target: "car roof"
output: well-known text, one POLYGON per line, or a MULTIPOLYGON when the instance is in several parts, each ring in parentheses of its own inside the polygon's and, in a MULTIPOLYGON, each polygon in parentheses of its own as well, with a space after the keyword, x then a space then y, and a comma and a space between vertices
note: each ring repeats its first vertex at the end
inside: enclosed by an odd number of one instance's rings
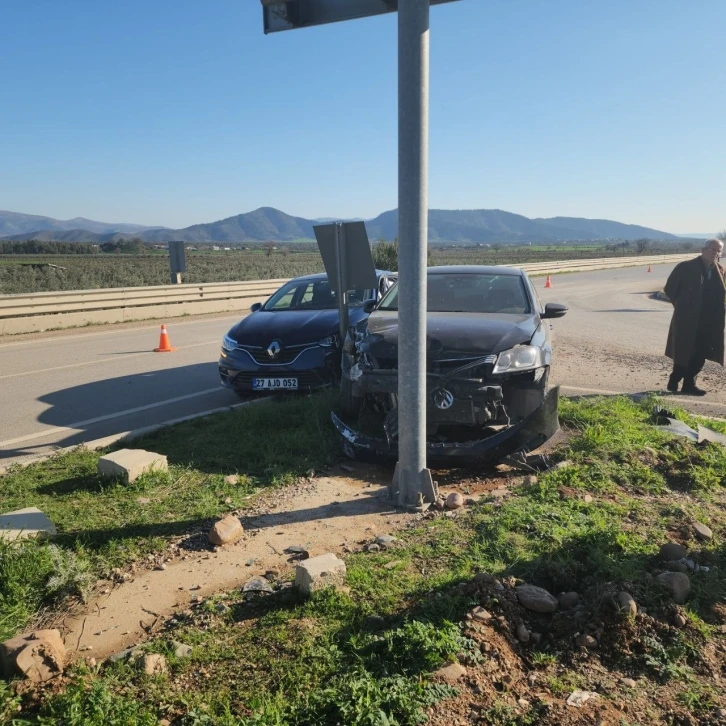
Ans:
MULTIPOLYGON (((327 280, 327 273, 324 272, 320 273, 315 273, 294 278, 289 282, 312 281, 323 280, 327 280)), ((377 279, 384 275, 390 276, 394 276, 398 273, 390 272, 391 271, 376 270, 377 279)))
POLYGON ((483 274, 498 275, 523 276, 523 270, 517 268, 502 266, 465 265, 451 265, 447 266, 436 266, 427 268, 427 275, 446 274, 483 274))

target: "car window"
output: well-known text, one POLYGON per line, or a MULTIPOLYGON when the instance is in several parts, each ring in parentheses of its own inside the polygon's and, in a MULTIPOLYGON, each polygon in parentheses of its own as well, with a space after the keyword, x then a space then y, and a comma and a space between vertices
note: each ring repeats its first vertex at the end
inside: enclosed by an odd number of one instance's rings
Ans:
MULTIPOLYGON (((438 273, 427 275, 427 312, 458 312, 512 314, 530 314, 531 307, 522 278, 518 275, 507 275, 464 273, 438 273)), ((398 285, 395 285, 381 302, 379 309, 398 310, 398 285)))
MULTIPOLYGON (((338 305, 336 292, 331 287, 328 280, 323 278, 314 280, 293 280, 282 287, 268 300, 263 309, 268 311, 289 310, 309 310, 336 309, 338 305)), ((371 291, 352 291, 348 293, 349 306, 361 306, 368 295, 372 295, 371 291)))

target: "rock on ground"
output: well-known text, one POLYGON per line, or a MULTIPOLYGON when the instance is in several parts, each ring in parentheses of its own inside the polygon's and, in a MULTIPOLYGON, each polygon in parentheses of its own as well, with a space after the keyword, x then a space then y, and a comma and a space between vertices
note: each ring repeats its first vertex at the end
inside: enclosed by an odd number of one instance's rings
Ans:
POLYGON ((227 515, 213 525, 208 534, 208 539, 210 543, 218 546, 231 543, 239 539, 244 532, 240 519, 232 515, 227 515))
POLYGON ((464 503, 463 497, 460 493, 456 492, 451 492, 448 496, 446 500, 446 507, 449 509, 454 510, 462 507, 464 503))
POLYGON ((394 546, 398 539, 390 535, 379 535, 374 542, 385 549, 394 546))
POLYGON ((546 590, 536 586, 526 584, 516 587, 516 593, 520 603, 525 608, 534 612, 545 613, 551 613, 556 611, 559 605, 557 599, 546 590))
POLYGON ((678 604, 682 604, 686 602, 691 590, 691 585, 688 576, 682 573, 672 572, 666 572, 658 575, 657 580, 665 585, 671 592, 674 602, 678 604))
POLYGON ((575 642, 578 647, 584 647, 588 649, 593 649, 597 648, 598 644, 596 639, 592 636, 587 634, 581 634, 576 637, 575 642))
POLYGON ((659 554, 660 559, 667 561, 673 561, 682 559, 687 556, 687 549, 678 543, 669 542, 664 544, 660 547, 659 554))
POLYGON ((562 593, 558 598, 559 605, 564 609, 570 609, 576 606, 579 602, 579 596, 577 592, 571 591, 572 592, 562 593))
POLYGON ((97 467, 98 474, 107 478, 118 479, 130 484, 143 474, 152 471, 165 471, 169 468, 166 456, 140 449, 122 449, 102 456, 99 460, 97 467))
POLYGON ((487 610, 480 606, 477 606, 471 611, 472 619, 482 622, 486 622, 492 619, 492 616, 487 610))
POLYGON ((58 630, 39 630, 31 633, 15 637, 0 644, 0 659, 3 673, 9 678, 15 675, 21 674, 26 678, 34 682, 45 682, 62 673, 65 665, 66 650, 62 639, 58 630))
POLYGON ((40 539, 47 539, 56 535, 56 528, 52 521, 36 507, 29 507, 0 515, 0 538, 11 541, 28 537, 36 537, 40 539))
POLYGON ((165 656, 158 654, 148 654, 143 657, 142 664, 142 668, 147 675, 151 676, 158 675, 164 675, 167 671, 167 662, 165 656))
POLYGON ((176 641, 172 641, 172 645, 174 648, 174 653, 177 658, 186 658, 190 657, 193 651, 192 646, 187 645, 183 643, 176 641))
POLYGON ((576 690, 567 698, 567 705, 575 707, 580 707, 590 700, 598 698, 598 693, 576 690))
POLYGON ((524 623, 521 623, 517 629, 517 636, 520 642, 527 643, 530 639, 530 633, 528 629, 524 623))
POLYGON ((707 525, 697 522, 693 526, 693 531, 697 538, 703 541, 710 541, 713 537, 713 532, 707 525))
POLYGON ((443 667, 436 671, 435 675, 445 680, 450 683, 454 683, 466 676, 467 672, 463 666, 457 663, 453 663, 443 667))
POLYGON ((630 615, 636 615, 638 610, 637 603, 630 593, 623 591, 618 594, 617 598, 620 609, 630 615))
POLYGON ((346 574, 345 562, 330 552, 304 561, 296 566, 295 585, 302 593, 308 595, 315 591, 326 587, 342 585, 346 574))

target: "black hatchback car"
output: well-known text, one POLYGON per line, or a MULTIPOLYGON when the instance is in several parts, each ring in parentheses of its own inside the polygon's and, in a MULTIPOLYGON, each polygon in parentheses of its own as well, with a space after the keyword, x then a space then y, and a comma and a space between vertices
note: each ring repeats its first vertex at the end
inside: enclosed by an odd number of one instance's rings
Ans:
MULTIPOLYGON (((285 284, 264 303, 253 303, 250 313, 224 336, 219 363, 219 371, 222 384, 243 396, 255 392, 310 390, 326 386, 340 379, 339 315, 337 297, 325 273, 295 278, 285 284)), ((349 319, 351 327, 358 327, 367 317, 365 303, 375 304, 396 280, 395 273, 377 271, 377 288, 349 293, 349 319)))
MULTIPOLYGON (((552 350, 549 320, 564 316, 568 307, 554 303, 543 305, 524 270, 505 267, 465 266, 429 267, 427 275, 427 454, 434 459, 500 457, 519 450, 535 448, 556 433, 558 389, 547 390, 552 350)), ((346 337, 343 352, 340 408, 345 421, 333 413, 333 420, 344 441, 344 447, 348 456, 364 455, 396 456, 398 441, 398 286, 393 286, 377 306, 365 304, 372 313, 354 335, 346 337), (380 428, 378 437, 352 428, 364 406, 368 409, 367 428, 368 432, 377 418, 380 428)))

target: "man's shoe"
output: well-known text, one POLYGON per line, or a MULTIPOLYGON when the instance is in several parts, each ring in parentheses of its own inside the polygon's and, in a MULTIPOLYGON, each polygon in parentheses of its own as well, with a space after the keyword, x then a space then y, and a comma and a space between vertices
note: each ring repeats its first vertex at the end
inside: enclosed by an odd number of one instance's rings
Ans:
POLYGON ((681 393, 687 395, 699 396, 703 396, 707 394, 707 391, 696 386, 695 383, 690 383, 686 382, 683 387, 681 393))
POLYGON ((669 379, 667 386, 667 390, 672 393, 677 393, 679 384, 681 380, 677 378, 672 374, 669 379))

